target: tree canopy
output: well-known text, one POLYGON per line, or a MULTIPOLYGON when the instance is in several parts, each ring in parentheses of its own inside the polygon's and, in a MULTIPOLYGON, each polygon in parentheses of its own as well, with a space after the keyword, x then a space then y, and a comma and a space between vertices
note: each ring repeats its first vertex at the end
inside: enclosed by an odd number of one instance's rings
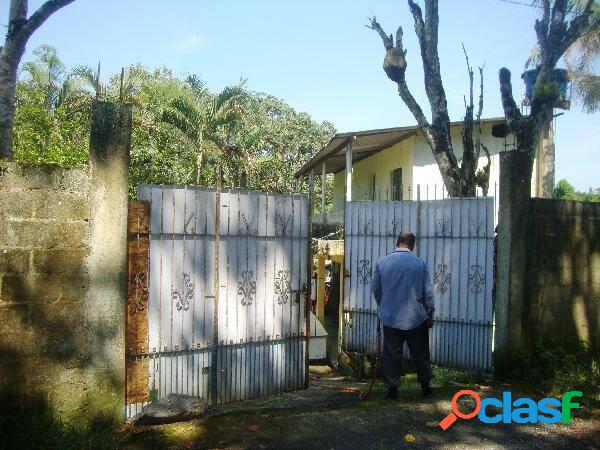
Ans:
POLYGON ((569 183, 566 179, 561 179, 557 184, 554 191, 554 196, 556 199, 567 200, 583 201, 592 202, 600 202, 600 189, 590 190, 590 192, 584 192, 576 191, 575 187, 569 183))
POLYGON ((45 163, 69 166, 86 163, 88 157, 90 108, 92 98, 99 96, 107 100, 134 104, 130 174, 132 195, 138 183, 197 184, 214 187, 217 166, 221 166, 224 185, 291 193, 295 182, 294 172, 325 144, 336 131, 330 122, 315 122, 309 114, 296 111, 283 100, 265 93, 249 91, 243 81, 214 94, 196 75, 178 77, 165 67, 150 69, 138 63, 129 67, 122 73, 109 76, 104 84, 99 82, 97 72, 87 67, 66 68, 53 47, 43 46, 34 51, 35 59, 24 63, 17 86, 17 103, 14 132, 14 156, 17 161, 40 164, 45 163), (198 155, 202 148, 203 164, 198 176, 198 155))

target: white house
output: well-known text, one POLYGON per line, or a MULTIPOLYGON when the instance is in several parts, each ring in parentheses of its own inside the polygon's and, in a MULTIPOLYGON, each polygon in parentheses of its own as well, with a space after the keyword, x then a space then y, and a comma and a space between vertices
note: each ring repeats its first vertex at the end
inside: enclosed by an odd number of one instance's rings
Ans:
MULTIPOLYGON (((431 150, 418 126, 399 127, 342 133, 337 134, 297 172, 296 176, 320 175, 323 183, 327 174, 334 174, 333 211, 324 215, 325 200, 317 201, 317 208, 321 213, 313 217, 313 222, 343 223, 344 201, 349 200, 416 200, 418 195, 422 200, 442 199, 447 196, 438 167, 431 150)), ((482 119, 482 142, 488 148, 491 155, 491 164, 488 196, 494 196, 497 192, 499 177, 499 152, 513 149, 514 137, 498 138, 492 135, 492 127, 505 123, 505 118, 482 119)), ((462 156, 462 139, 463 121, 451 123, 451 133, 454 150, 458 159, 462 156)), ((532 182, 532 195, 536 196, 540 190, 536 158, 532 182)), ((483 168, 488 160, 482 150, 479 161, 479 168, 483 168)), ((482 191, 478 188, 478 195, 483 195, 482 191)))

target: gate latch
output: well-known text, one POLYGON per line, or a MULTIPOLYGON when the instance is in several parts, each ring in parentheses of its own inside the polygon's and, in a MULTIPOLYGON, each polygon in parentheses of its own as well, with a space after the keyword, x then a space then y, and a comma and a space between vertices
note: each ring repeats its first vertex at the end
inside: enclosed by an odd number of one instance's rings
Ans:
POLYGON ((300 304, 300 295, 301 293, 305 295, 307 294, 306 283, 304 283, 301 289, 290 290, 291 295, 292 294, 295 294, 295 297, 294 302, 298 304, 300 304))

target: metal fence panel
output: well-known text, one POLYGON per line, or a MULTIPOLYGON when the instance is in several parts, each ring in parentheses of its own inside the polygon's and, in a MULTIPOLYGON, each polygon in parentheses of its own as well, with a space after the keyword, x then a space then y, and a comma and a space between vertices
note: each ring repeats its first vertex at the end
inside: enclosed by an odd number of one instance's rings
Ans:
POLYGON ((305 382, 306 340, 304 313, 306 302, 304 291, 307 279, 308 247, 308 197, 299 194, 283 195, 229 189, 218 192, 192 186, 140 186, 138 197, 150 203, 150 226, 148 302, 148 343, 146 352, 133 351, 128 355, 138 373, 127 373, 128 377, 147 380, 148 392, 145 399, 128 397, 126 416, 138 414, 149 401, 176 393, 204 398, 213 403, 234 401, 302 388, 305 382), (218 314, 215 315, 215 298, 218 298, 218 314), (220 338, 215 342, 215 330, 220 338), (216 259, 217 241, 219 254, 216 259))
POLYGON ((359 201, 346 203, 345 256, 347 276, 344 282, 344 302, 343 345, 346 350, 368 353, 375 352, 375 342, 377 306, 370 292, 370 282, 375 261, 394 250, 397 235, 403 230, 414 230, 418 237, 415 253, 426 261, 432 278, 435 304, 434 326, 430 333, 431 354, 433 363, 471 370, 491 371, 493 326, 493 244, 495 224, 493 198, 462 198, 427 201, 371 202, 359 201))

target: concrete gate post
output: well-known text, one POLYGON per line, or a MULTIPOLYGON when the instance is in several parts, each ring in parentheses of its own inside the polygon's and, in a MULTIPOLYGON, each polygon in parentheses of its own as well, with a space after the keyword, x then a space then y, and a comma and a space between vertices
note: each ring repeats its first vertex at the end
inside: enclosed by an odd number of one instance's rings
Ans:
POLYGON ((495 331, 494 370, 496 374, 506 373, 515 357, 526 345, 526 330, 527 324, 523 322, 527 314, 524 307, 525 297, 525 282, 531 189, 531 174, 532 166, 530 157, 522 152, 511 151, 500 153, 500 193, 498 217, 497 253, 496 270, 495 331))
POLYGON ((89 287, 84 309, 84 320, 88 328, 90 343, 90 355, 97 386, 90 400, 96 410, 104 415, 122 419, 124 410, 125 380, 125 313, 127 289, 127 226, 128 204, 128 171, 131 137, 132 107, 94 100, 92 106, 89 157, 91 177, 90 201, 91 205, 90 248, 86 263, 89 276, 89 287))

